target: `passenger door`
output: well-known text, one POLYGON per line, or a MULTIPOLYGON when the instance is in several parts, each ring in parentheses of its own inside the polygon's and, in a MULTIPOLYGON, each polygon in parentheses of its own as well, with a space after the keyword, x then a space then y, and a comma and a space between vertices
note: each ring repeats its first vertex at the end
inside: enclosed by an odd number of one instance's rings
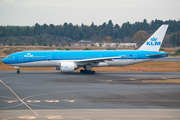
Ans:
POLYGON ((133 54, 133 59, 136 60, 137 58, 137 54, 133 54))
POLYGON ((22 62, 23 62, 23 55, 19 55, 19 61, 22 62))
POLYGON ((99 54, 98 57, 101 58, 103 57, 102 54, 99 54))
POLYGON ((50 61, 51 61, 51 55, 47 55, 47 60, 50 61))

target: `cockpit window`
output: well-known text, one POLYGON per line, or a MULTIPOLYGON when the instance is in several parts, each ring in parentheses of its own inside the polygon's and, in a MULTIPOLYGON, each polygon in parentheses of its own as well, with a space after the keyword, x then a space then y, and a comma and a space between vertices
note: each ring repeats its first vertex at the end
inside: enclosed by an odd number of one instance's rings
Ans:
POLYGON ((9 56, 5 57, 10 59, 12 57, 9 56))

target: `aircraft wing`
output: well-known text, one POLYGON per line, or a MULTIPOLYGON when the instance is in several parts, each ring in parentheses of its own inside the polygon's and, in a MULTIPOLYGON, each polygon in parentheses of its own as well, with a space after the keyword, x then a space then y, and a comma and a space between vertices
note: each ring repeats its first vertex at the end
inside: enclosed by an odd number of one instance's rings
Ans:
POLYGON ((97 58, 89 59, 77 60, 73 61, 77 63, 84 62, 104 62, 106 60, 110 60, 111 61, 113 59, 125 57, 126 56, 119 56, 115 57, 107 57, 97 58))

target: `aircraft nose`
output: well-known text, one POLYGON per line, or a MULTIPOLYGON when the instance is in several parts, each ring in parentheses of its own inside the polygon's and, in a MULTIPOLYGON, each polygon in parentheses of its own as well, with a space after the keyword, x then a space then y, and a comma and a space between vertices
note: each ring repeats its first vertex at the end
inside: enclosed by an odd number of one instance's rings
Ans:
POLYGON ((4 63, 6 63, 6 59, 8 58, 5 58, 1 61, 4 63))

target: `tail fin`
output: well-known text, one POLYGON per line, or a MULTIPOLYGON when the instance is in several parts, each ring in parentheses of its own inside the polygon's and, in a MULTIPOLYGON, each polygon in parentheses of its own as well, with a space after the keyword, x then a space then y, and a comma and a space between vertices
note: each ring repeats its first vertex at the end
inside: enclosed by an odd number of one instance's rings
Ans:
POLYGON ((138 50, 153 51, 157 51, 158 52, 160 48, 166 32, 168 27, 168 25, 161 25, 157 31, 156 29, 156 32, 142 45, 138 50))

